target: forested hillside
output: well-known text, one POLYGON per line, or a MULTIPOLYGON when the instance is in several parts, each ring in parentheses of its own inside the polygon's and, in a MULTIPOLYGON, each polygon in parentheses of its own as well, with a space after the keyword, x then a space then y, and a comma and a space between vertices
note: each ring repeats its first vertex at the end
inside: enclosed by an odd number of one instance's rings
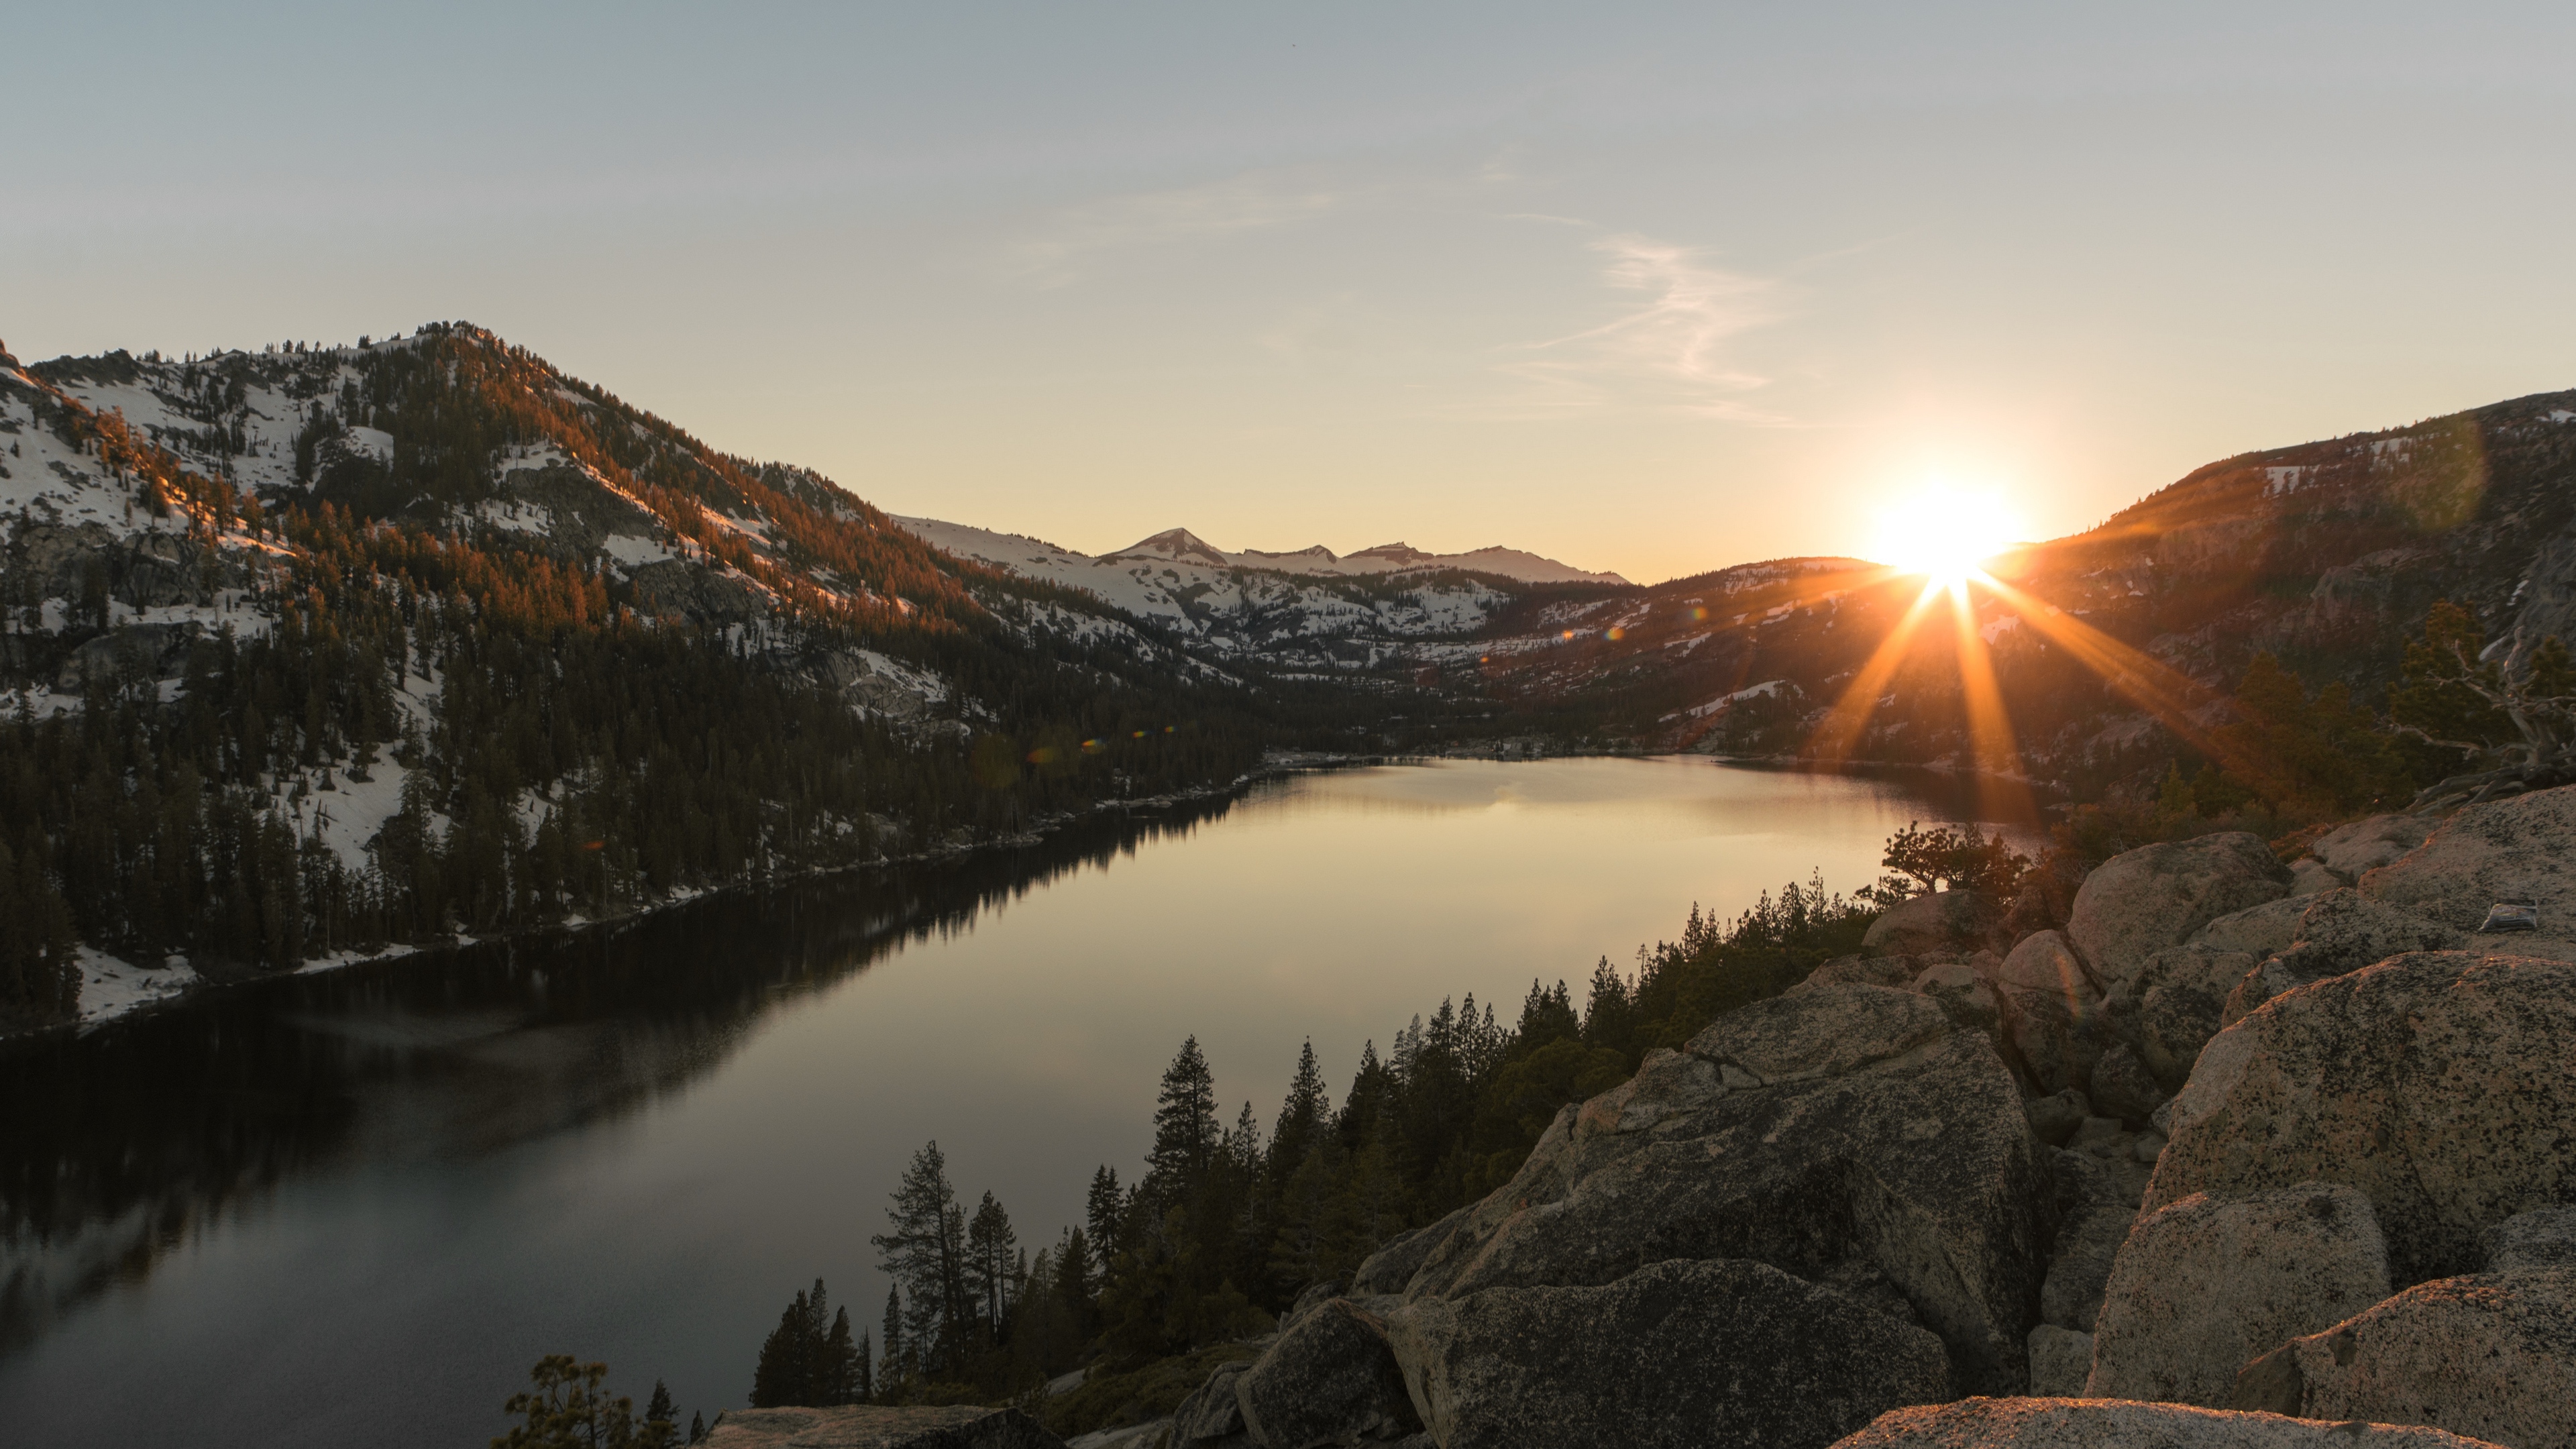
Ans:
POLYGON ((2243 455, 2206 466, 2084 533, 2022 548, 1988 563, 1996 585, 1970 584, 1963 616, 1934 599, 1901 652, 1878 656, 1922 596, 1924 578, 1841 557, 1742 565, 1610 596, 1534 602, 1529 617, 1495 631, 1465 677, 1533 723, 1646 746, 1995 768, 1972 735, 1970 681, 1990 672, 2009 732, 2000 760, 2083 801, 2154 788, 2177 760, 2187 777, 2216 758, 2210 731, 2244 716, 2230 707, 2258 657, 2268 657, 2310 696, 2339 688, 2341 701, 2385 719, 2409 638, 2420 635, 2436 602, 2455 603, 2498 665, 2522 673, 2543 641, 2576 625, 2576 391, 2530 396, 2388 430, 2243 455))
POLYGON ((482 330, 452 324, 396 340, 173 360, 117 354, 22 367, 0 352, 0 917, 0 1008, 24 1023, 77 1011, 84 957, 220 979, 346 952, 607 914, 736 882, 1018 835, 1096 802, 1219 785, 1256 766, 1266 744, 1347 739, 1332 693, 1214 670, 1089 595, 1011 576, 934 550, 817 474, 726 456, 482 330))

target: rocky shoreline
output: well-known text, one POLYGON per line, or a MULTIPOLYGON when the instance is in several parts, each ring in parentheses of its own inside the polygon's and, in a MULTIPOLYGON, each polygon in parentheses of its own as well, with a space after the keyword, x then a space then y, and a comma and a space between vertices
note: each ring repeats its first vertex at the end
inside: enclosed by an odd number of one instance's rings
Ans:
MULTIPOLYGON (((2441 823, 2383 816, 2326 834, 2292 867, 2248 834, 2156 845, 2113 858, 2085 880, 2063 929, 2014 933, 1999 905, 1957 893, 1919 898, 1881 918, 1861 955, 1830 962, 1788 993, 1721 1017, 1680 1051, 1653 1051, 1632 1081, 1561 1113, 1510 1184, 1443 1221, 1387 1244, 1347 1281, 1310 1289, 1250 1361, 1222 1366, 1167 1419, 1083 1437, 1079 1449, 1299 1449, 1370 1444, 1469 1449, 1570 1445, 1999 1449, 2003 1446, 2576 1446, 2576 932, 2576 788, 2468 807, 2441 823), (2495 901, 2535 903, 2542 928, 2504 938, 2475 934, 2495 901)), ((921 1443, 890 1423, 869 1444, 921 1443)))

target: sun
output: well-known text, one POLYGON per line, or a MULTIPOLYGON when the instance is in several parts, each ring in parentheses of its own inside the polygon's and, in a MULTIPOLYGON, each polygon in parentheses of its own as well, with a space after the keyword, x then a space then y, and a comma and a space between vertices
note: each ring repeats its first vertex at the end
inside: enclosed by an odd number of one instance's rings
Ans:
POLYGON ((1984 561, 2005 550, 2012 540, 2015 524, 1999 498, 1930 484, 1881 514, 1877 559, 1905 572, 1925 574, 1932 584, 1955 586, 1977 572, 1984 561))

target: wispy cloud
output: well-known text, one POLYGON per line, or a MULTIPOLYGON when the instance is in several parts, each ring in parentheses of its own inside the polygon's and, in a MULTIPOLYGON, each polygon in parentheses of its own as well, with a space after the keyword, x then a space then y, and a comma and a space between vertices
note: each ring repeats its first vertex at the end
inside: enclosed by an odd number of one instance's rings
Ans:
POLYGON ((1791 299, 1788 286, 1776 279, 1725 270, 1707 263, 1697 248, 1630 234, 1601 238, 1592 247, 1606 258, 1602 279, 1611 287, 1644 295, 1645 301, 1597 327, 1521 347, 1501 369, 1531 385, 1515 405, 1531 413, 1641 404, 1677 408, 1727 420, 1779 425, 1788 420, 1751 401, 1772 380, 1734 358, 1729 345, 1743 333, 1785 317, 1791 299))
POLYGON ((1075 278, 1082 258, 1106 251, 1207 239, 1289 225, 1318 218, 1349 206, 1360 194, 1312 169, 1256 171, 1202 185, 1115 197, 1066 208, 1050 215, 1038 231, 1006 248, 1004 269, 1017 279, 1042 286, 1059 286, 1075 278))

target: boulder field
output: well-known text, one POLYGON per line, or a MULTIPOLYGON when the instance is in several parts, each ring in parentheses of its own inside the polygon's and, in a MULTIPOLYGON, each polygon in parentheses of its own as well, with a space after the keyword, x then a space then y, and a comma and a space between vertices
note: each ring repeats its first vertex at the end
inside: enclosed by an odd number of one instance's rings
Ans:
POLYGON ((1558 1114, 1512 1182, 1447 1219, 1388 1243, 1345 1283, 1310 1289, 1253 1361, 1220 1369, 1169 1421, 1169 1449, 1298 1449, 1375 1444, 1471 1449, 1686 1445, 1744 1449, 2390 1445, 2576 1449, 2576 931, 2576 787, 2471 806, 2440 822, 2391 815, 2338 828, 2290 865, 2241 832, 2148 847, 2110 859, 2083 882, 2063 929, 2012 933, 2027 913, 1975 898, 1922 897, 1882 918, 1862 956, 1829 963, 1786 994, 1722 1016, 1677 1051, 1651 1051, 1632 1080, 1558 1114), (2541 932, 2474 934, 2495 900, 2538 902, 2541 932))

